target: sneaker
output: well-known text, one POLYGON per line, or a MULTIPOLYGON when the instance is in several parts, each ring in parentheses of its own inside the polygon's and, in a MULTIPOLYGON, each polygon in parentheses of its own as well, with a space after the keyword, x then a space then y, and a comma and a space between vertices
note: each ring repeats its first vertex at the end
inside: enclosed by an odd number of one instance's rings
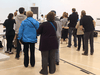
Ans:
POLYGON ((19 60, 19 57, 15 57, 15 59, 19 60))
POLYGON ((81 54, 87 56, 89 55, 85 53, 84 53, 81 54))
POLYGON ((9 52, 9 54, 15 54, 13 52, 9 52))
POLYGON ((92 55, 93 55, 93 53, 89 53, 92 55))
POLYGON ((17 49, 17 47, 14 48, 17 49))
POLYGON ((77 49, 77 51, 80 51, 80 49, 77 49))
POLYGON ((82 50, 85 51, 85 49, 82 50))
POLYGON ((67 47, 71 48, 69 47, 72 47, 68 45, 67 47))
POLYGON ((5 53, 9 53, 9 51, 5 51, 5 53))
POLYGON ((56 65, 59 65, 59 62, 56 62, 56 65))
POLYGON ((39 73, 43 75, 48 75, 48 71, 43 71, 43 68, 39 73))
POLYGON ((77 47, 75 44, 74 47, 77 47))

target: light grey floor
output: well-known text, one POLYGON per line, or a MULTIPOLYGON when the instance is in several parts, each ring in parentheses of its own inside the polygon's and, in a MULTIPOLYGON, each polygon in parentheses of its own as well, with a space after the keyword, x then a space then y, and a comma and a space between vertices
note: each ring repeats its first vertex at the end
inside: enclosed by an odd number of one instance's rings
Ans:
MULTIPOLYGON (((53 74, 51 75, 100 75, 100 32, 99 35, 97 38, 94 38, 94 54, 92 55, 90 55, 90 45, 89 48, 89 52, 88 56, 84 56, 82 55, 83 51, 82 50, 82 46, 80 50, 81 51, 75 51, 78 49, 73 46, 73 40, 72 43, 72 47, 70 48, 68 48, 66 43, 64 41, 63 44, 60 44, 60 52, 59 50, 60 56, 60 62, 59 66, 56 66, 56 72, 53 74)), ((20 59, 18 60, 15 59, 16 50, 14 48, 13 50, 14 54, 10 55, 8 54, 4 54, 10 57, 10 59, 5 61, 0 61, 0 75, 42 75, 38 73, 40 72, 39 71, 41 70, 42 63, 41 65, 41 52, 38 50, 39 46, 39 36, 38 38, 38 42, 35 47, 36 47, 35 52, 35 67, 31 67, 29 63, 29 67, 27 68, 25 68, 23 64, 23 60, 24 56, 22 52, 20 54, 20 59)), ((4 50, 0 50, 1 53, 4 50)), ((47 74, 50 75, 52 74, 47 74)))

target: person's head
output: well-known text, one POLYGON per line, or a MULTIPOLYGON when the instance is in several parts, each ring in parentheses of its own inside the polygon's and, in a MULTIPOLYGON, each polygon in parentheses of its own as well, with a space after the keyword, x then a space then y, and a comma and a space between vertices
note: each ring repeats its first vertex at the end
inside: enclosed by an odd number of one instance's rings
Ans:
POLYGON ((14 12, 14 16, 17 16, 17 12, 14 12))
POLYGON ((56 17, 56 11, 55 10, 51 10, 51 13, 52 11, 55 15, 56 17))
POLYGON ((63 13, 63 18, 66 17, 67 18, 68 17, 68 13, 64 12, 63 13))
POLYGON ((33 17, 33 12, 31 11, 27 11, 26 14, 27 17, 33 17))
POLYGON ((26 15, 26 11, 24 11, 24 15, 26 15))
POLYGON ((19 13, 22 14, 24 14, 25 9, 22 7, 19 8, 19 13))
POLYGON ((9 13, 8 18, 9 19, 13 19, 13 13, 9 13))
POLYGON ((47 15, 45 15, 45 18, 47 18, 47 15))
POLYGON ((43 17, 43 14, 40 16, 43 17))
POLYGON ((18 10, 14 11, 17 12, 18 12, 18 10))
POLYGON ((81 13, 81 17, 85 16, 86 14, 85 10, 82 10, 81 13))
POLYGON ((72 8, 72 12, 75 12, 77 10, 74 8, 72 8))
POLYGON ((47 21, 53 22, 55 20, 55 16, 54 12, 49 12, 47 15, 47 21))
POLYGON ((78 12, 75 13, 78 15, 78 12))

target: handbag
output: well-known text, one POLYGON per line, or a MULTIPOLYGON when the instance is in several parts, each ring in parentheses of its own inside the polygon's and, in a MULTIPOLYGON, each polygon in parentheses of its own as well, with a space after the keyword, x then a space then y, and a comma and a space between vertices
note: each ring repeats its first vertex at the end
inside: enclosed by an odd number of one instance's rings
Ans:
POLYGON ((75 27, 73 31, 73 36, 77 35, 77 29, 75 27))
POLYGON ((97 32, 93 32, 93 36, 96 37, 98 36, 98 33, 97 32))

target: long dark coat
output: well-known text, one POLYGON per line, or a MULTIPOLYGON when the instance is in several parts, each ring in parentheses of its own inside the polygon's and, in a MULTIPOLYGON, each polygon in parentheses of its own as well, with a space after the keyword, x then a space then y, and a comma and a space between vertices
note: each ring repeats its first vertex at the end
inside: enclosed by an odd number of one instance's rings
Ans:
MULTIPOLYGON (((54 49, 58 49, 58 44, 56 34, 56 32, 54 28, 50 23, 51 22, 46 22, 42 23, 37 31, 38 32, 36 33, 41 35, 40 40, 39 50, 41 51, 45 51, 54 49)), ((57 26, 55 22, 52 22, 56 28, 57 30, 57 26)))

